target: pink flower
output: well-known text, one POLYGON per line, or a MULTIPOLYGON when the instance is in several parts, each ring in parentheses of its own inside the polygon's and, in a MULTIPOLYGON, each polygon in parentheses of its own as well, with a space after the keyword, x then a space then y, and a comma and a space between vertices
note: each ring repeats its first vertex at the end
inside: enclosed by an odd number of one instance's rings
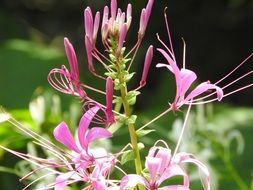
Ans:
POLYGON ((189 190, 189 178, 182 165, 182 164, 187 163, 192 163, 199 167, 199 169, 203 172, 204 176, 204 182, 203 187, 204 185, 205 190, 210 190, 210 179, 208 170, 204 164, 195 158, 191 155, 187 153, 179 153, 172 157, 171 154, 171 149, 157 146, 155 146, 150 149, 147 157, 146 158, 146 162, 145 164, 146 168, 149 172, 149 177, 143 177, 138 175, 132 174, 124 176, 122 180, 121 179, 120 190, 124 190, 130 187, 132 188, 139 184, 143 185, 148 190, 158 190, 158 188, 164 190, 189 190), (183 184, 167 185, 160 187, 162 183, 175 176, 183 176, 183 184))
MULTIPOLYGON (((113 136, 108 130, 103 128, 95 127, 88 129, 89 124, 90 125, 91 121, 98 111, 100 109, 99 106, 94 106, 85 113, 82 117, 80 121, 79 126, 77 130, 78 140, 76 142, 71 134, 69 129, 65 122, 60 123, 54 130, 54 135, 55 139, 72 151, 72 157, 73 155, 72 162, 75 164, 76 172, 84 175, 83 178, 84 182, 89 180, 89 173, 87 169, 94 164, 96 165, 101 162, 105 162, 105 163, 109 162, 111 167, 115 164, 110 159, 105 151, 93 151, 89 149, 89 144, 94 141, 101 138, 109 138, 113 136)), ((74 174, 70 172, 59 175, 56 179, 56 184, 58 184, 59 190, 64 188, 67 184, 67 180, 70 178, 73 179, 74 174)))
POLYGON ((184 68, 180 69, 178 67, 176 63, 174 54, 170 51, 169 54, 162 49, 158 49, 166 59, 169 64, 163 64, 161 63, 157 64, 157 67, 165 67, 171 72, 174 74, 176 83, 176 95, 173 103, 171 104, 172 110, 176 110, 180 108, 182 105, 187 104, 191 102, 194 102, 194 98, 210 90, 216 90, 217 94, 217 100, 220 101, 223 97, 223 90, 219 87, 214 84, 212 84, 208 81, 200 84, 189 93, 187 95, 187 93, 189 89, 192 84, 197 78, 196 74, 192 71, 184 68))
POLYGON ((72 45, 67 38, 64 38, 64 44, 66 53, 70 67, 70 72, 63 64, 60 69, 58 68, 53 69, 49 72, 48 77, 49 84, 54 88, 59 91, 63 93, 77 96, 82 99, 85 99, 86 95, 85 91, 82 88, 80 84, 79 77, 78 64, 76 56, 74 49, 72 45))
POLYGON ((99 106, 94 106, 83 115, 80 121, 79 126, 77 131, 78 133, 78 142, 76 143, 72 135, 71 134, 69 129, 65 122, 60 123, 54 130, 54 136, 56 140, 60 142, 68 148, 76 153, 80 154, 82 156, 83 154, 91 158, 93 157, 90 153, 88 147, 89 143, 93 141, 100 138, 108 138, 112 137, 112 134, 107 130, 103 128, 95 127, 94 127, 89 130, 88 127, 91 121, 98 111, 99 110, 99 106))

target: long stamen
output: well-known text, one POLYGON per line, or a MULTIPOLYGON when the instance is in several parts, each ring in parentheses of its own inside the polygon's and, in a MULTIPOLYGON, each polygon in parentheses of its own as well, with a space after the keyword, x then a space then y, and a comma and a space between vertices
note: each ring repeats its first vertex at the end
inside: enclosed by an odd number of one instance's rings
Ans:
MULTIPOLYGON (((229 83, 226 85, 220 88, 223 90, 234 84, 244 78, 253 73, 253 70, 252 70, 247 73, 239 77, 230 83, 229 83)), ((205 96, 201 97, 197 99, 194 99, 193 102, 201 101, 217 93, 215 92, 213 92, 205 96)), ((224 95, 224 97, 228 96, 228 94, 230 95, 236 92, 237 92, 237 88, 236 90, 232 91, 232 93, 228 93, 224 95)), ((243 87, 239 88, 239 92, 240 91, 244 89, 249 88, 246 86, 252 85, 250 84, 245 86, 246 88, 243 87)), ((213 101, 217 99, 212 99, 213 101)))
POLYGON ((164 18, 166 26, 167 32, 169 38, 170 48, 172 52, 173 56, 174 54, 174 53, 172 41, 169 27, 167 15, 166 10, 167 12, 167 7, 165 7, 164 12, 164 18))
POLYGON ((159 34, 157 33, 156 35, 158 40, 164 47, 169 53, 171 57, 173 60, 174 61, 175 61, 175 57, 174 54, 167 46, 160 38, 159 34))
POLYGON ((186 66, 185 64, 186 52, 186 44, 184 38, 181 38, 183 42, 183 69, 185 69, 185 65, 186 66))
POLYGON ((127 69, 127 71, 129 71, 136 56, 139 49, 141 43, 140 42, 137 46, 131 59, 131 61, 127 69))
POLYGON ((136 132, 138 132, 142 130, 146 127, 160 118, 172 110, 172 107, 169 108, 157 116, 147 123, 137 130, 136 132))
POLYGON ((238 69, 245 63, 253 56, 253 53, 252 53, 244 60, 236 67, 230 72, 222 78, 215 83, 215 85, 216 85, 224 80, 232 74, 238 69))

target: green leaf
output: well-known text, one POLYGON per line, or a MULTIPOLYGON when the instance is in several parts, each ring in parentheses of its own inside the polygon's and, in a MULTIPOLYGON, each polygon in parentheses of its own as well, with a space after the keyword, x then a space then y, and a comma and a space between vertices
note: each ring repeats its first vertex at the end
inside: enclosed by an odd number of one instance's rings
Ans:
POLYGON ((137 133, 136 133, 138 137, 141 137, 146 135, 150 133, 156 131, 154 130, 139 130, 141 131, 137 131, 137 133))
POLYGON ((134 160, 134 154, 133 150, 129 150, 125 152, 124 152, 122 156, 121 155, 121 159, 120 163, 123 165, 127 162, 133 160, 134 160))

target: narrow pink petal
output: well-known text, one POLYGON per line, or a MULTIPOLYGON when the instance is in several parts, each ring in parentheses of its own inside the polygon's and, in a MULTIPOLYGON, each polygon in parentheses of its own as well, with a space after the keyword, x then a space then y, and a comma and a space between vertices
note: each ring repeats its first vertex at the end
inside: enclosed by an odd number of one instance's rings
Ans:
POLYGON ((146 26, 148 22, 150 17, 153 5, 154 1, 155 0, 149 0, 147 5, 146 8, 146 26))
POLYGON ((118 55, 122 54, 121 53, 121 50, 123 46, 124 41, 126 37, 127 31, 127 24, 125 24, 127 23, 123 24, 122 28, 121 26, 119 37, 117 51, 118 55))
POLYGON ((161 164, 159 172, 161 175, 169 165, 170 164, 171 156, 171 150, 169 148, 159 147, 158 148, 156 151, 156 155, 155 156, 156 158, 160 158, 161 160, 161 164))
POLYGON ((155 66, 158 68, 165 67, 169 70, 174 74, 172 67, 170 65, 162 63, 159 63, 155 66))
POLYGON ((116 16, 117 6, 117 0, 111 0, 111 16, 114 20, 116 16))
POLYGON ((64 190, 65 188, 68 184, 68 179, 71 179, 69 178, 73 179, 80 180, 80 177, 74 172, 68 172, 66 173, 60 174, 60 175, 56 177, 55 182, 55 186, 54 190, 64 190))
POLYGON ((104 24, 108 22, 109 14, 109 8, 106 6, 105 5, 103 12, 102 25, 102 29, 104 26, 104 24))
POLYGON ((87 133, 87 131, 91 121, 96 114, 99 109, 100 109, 99 106, 95 106, 91 108, 87 111, 85 113, 82 117, 79 123, 78 132, 78 136, 79 142, 82 147, 82 148, 86 149, 87 147, 86 148, 87 143, 85 137, 87 133))
POLYGON ((175 156, 178 157, 175 159, 180 160, 180 163, 190 163, 195 164, 204 175, 203 178, 202 183, 203 181, 203 186, 205 190, 210 190, 210 174, 208 169, 204 163, 203 163, 199 160, 195 158, 190 154, 186 153, 179 153, 175 156))
POLYGON ((166 180, 172 177, 177 176, 182 176, 184 180, 183 185, 187 187, 189 187, 189 178, 185 171, 178 165, 177 164, 173 164, 173 165, 168 166, 164 172, 162 173, 158 182, 158 184, 160 184, 166 180))
POLYGON ((115 122, 115 120, 113 112, 113 81, 111 77, 108 77, 106 81, 106 108, 105 113, 106 111, 106 121, 107 119, 106 123, 110 125, 111 124, 115 122))
POLYGON ((130 189, 134 188, 137 184, 140 184, 146 187, 147 189, 148 187, 148 182, 142 177, 138 175, 132 174, 124 176, 121 180, 120 186, 120 190, 125 190, 129 188, 130 189))
POLYGON ((85 147, 87 148, 89 143, 98 139, 103 138, 108 138, 112 137, 112 134, 106 129, 98 127, 94 127, 90 129, 87 134, 85 138, 85 144, 86 142, 85 147))
POLYGON ((65 122, 61 122, 54 130, 53 134, 54 134, 55 139, 64 145, 71 150, 75 151, 76 152, 80 152, 74 140, 73 136, 72 136, 68 127, 65 122))
POLYGON ((65 175, 67 174, 63 174, 58 176, 57 176, 55 180, 55 186, 54 190, 64 190, 64 189, 67 185, 67 181, 69 177, 70 176, 65 175))
POLYGON ((72 80, 79 81, 79 77, 78 64, 76 56, 75 51, 72 45, 68 39, 69 38, 64 38, 64 43, 65 49, 69 64, 70 64, 72 80))
POLYGON ((141 16, 140 15, 139 29, 138 33, 141 38, 142 38, 145 32, 146 26, 146 10, 144 9, 142 9, 141 16))
POLYGON ((140 83, 140 86, 144 86, 146 84, 146 80, 150 66, 153 56, 153 47, 152 45, 150 46, 149 47, 146 54, 145 59, 143 71, 142 76, 140 83))
POLYGON ((223 97, 223 92, 221 88, 213 84, 211 84, 208 82, 204 82, 200 84, 185 98, 185 101, 188 101, 196 97, 209 90, 213 90, 212 89, 216 90, 217 94, 217 99, 220 101, 223 97))
POLYGON ((146 157, 146 161, 145 164, 149 171, 150 175, 150 182, 148 183, 152 184, 155 183, 157 179, 156 178, 161 175, 159 172, 162 160, 160 158, 152 157, 146 157))
POLYGON ((87 35, 90 39, 91 41, 93 38, 93 27, 94 29, 93 22, 93 17, 92 12, 90 8, 91 7, 87 7, 84 12, 84 17, 85 31, 85 35, 87 35))
POLYGON ((181 83, 179 89, 178 96, 180 96, 180 97, 185 95, 185 94, 192 84, 196 79, 197 78, 196 74, 192 71, 187 69, 181 69, 180 71, 180 75, 181 83))
POLYGON ((94 47, 96 42, 98 30, 99 28, 100 16, 100 12, 97 12, 95 16, 94 24, 93 31, 93 45, 94 47))
POLYGON ((179 81, 180 75, 180 71, 175 61, 162 49, 158 48, 157 50, 161 53, 162 53, 162 54, 166 59, 170 65, 172 69, 176 79, 176 81, 179 81))
POLYGON ((127 25, 129 29, 131 23, 132 17, 132 5, 130 4, 128 4, 127 8, 127 12, 126 16, 127 20, 127 25))
POLYGON ((86 35, 85 37, 85 41, 86 51, 88 62, 88 67, 91 72, 94 72, 95 71, 92 58, 92 53, 93 47, 92 42, 91 42, 89 37, 86 35))

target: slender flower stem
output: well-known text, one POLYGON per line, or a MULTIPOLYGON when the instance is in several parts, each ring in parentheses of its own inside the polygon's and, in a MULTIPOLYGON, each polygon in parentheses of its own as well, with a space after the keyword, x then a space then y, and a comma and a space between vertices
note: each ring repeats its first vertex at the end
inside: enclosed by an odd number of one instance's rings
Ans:
POLYGON ((185 117, 182 129, 178 140, 177 143, 176 147, 173 154, 172 159, 172 161, 175 156, 178 150, 182 140, 183 135, 185 131, 187 123, 191 108, 191 104, 190 103, 185 117))

